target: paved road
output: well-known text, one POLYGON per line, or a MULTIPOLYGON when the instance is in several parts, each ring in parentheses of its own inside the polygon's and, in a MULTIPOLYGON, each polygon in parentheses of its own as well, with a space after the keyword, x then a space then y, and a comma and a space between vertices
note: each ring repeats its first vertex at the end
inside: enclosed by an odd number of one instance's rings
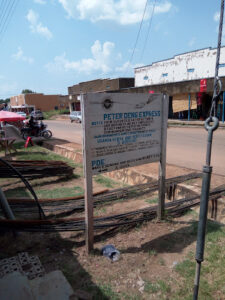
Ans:
MULTIPOLYGON (((205 162, 207 138, 207 132, 202 128, 173 128, 168 128, 167 151, 167 162, 175 165, 194 169, 198 170, 202 170, 202 167, 205 162)), ((76 123, 71 123, 67 120, 63 121, 46 121, 49 127, 53 132, 53 136, 60 138, 65 139, 72 142, 78 143, 82 143, 82 136, 81 125, 76 123)), ((214 135, 212 155, 212 159, 213 173, 223 175, 225 175, 225 129, 218 129, 214 135)))

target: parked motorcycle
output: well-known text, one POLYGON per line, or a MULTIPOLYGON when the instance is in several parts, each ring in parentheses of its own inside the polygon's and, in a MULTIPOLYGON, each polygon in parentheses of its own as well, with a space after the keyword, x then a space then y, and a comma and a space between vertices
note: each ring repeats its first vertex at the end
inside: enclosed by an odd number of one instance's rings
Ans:
POLYGON ((28 124, 24 124, 26 125, 21 129, 21 134, 23 139, 25 140, 29 137, 44 137, 46 139, 50 139, 52 137, 52 133, 51 131, 46 129, 47 127, 47 125, 42 122, 41 123, 36 125, 32 127, 28 126, 28 124))

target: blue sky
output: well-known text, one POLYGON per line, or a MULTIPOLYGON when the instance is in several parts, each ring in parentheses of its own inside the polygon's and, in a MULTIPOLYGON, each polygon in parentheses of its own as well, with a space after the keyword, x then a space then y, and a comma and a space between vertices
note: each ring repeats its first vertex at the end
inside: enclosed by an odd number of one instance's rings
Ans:
POLYGON ((148 0, 145 15, 137 44, 134 52, 134 47, 146 3, 146 0, 0 0, 0 99, 20 94, 23 89, 30 89, 36 92, 48 94, 67 94, 67 87, 80 82, 100 78, 130 77, 134 75, 133 67, 147 65, 159 60, 170 58, 177 54, 207 47, 217 47, 218 13, 220 9, 220 0, 148 0))

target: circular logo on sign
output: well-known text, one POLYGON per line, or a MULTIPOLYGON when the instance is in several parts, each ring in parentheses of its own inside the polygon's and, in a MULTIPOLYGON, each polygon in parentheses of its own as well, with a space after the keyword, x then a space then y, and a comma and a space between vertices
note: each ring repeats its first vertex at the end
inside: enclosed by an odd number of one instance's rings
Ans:
POLYGON ((111 99, 109 98, 108 98, 104 100, 103 105, 105 109, 110 109, 112 107, 113 103, 111 99))

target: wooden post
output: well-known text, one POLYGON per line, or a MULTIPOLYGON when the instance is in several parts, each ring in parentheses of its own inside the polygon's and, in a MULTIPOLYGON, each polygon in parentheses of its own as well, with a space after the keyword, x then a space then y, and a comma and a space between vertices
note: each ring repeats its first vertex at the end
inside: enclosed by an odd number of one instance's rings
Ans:
POLYGON ((93 210, 93 202, 92 181, 92 176, 91 157, 90 148, 88 148, 86 144, 90 137, 89 138, 90 127, 88 121, 89 112, 89 108, 88 103, 85 103, 85 95, 81 95, 82 113, 83 138, 83 151, 84 173, 84 177, 85 199, 85 238, 86 248, 88 255, 93 250, 94 238, 94 233, 93 210), (86 106, 86 109, 84 109, 84 106, 86 106), (87 126, 87 128, 84 127, 87 126))
POLYGON ((159 185, 159 191, 158 195, 159 195, 158 205, 158 209, 157 214, 158 220, 160 220, 164 218, 165 203, 165 187, 166 167, 166 151, 167 131, 168 110, 168 96, 164 95, 162 96, 161 115, 161 149, 159 165, 159 181, 158 179, 159 185))

